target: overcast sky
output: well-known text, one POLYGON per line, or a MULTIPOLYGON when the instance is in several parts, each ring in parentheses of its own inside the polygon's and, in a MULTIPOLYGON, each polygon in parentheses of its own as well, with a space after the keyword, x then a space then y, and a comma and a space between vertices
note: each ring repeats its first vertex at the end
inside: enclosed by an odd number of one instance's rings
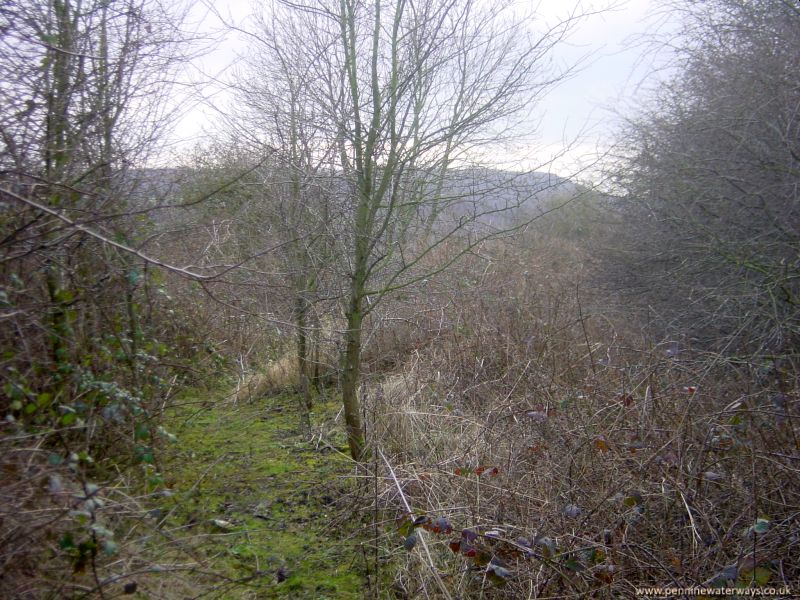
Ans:
MULTIPOLYGON (((567 176, 576 170, 576 165, 591 163, 598 151, 607 146, 616 119, 614 110, 624 112, 635 102, 638 86, 650 67, 648 61, 642 61, 642 45, 636 43, 637 37, 654 26, 657 0, 619 0, 611 9, 589 17, 577 27, 567 43, 560 47, 554 57, 560 64, 571 64, 583 57, 590 55, 576 75, 553 90, 538 108, 540 122, 536 161, 544 162, 554 155, 564 155, 552 164, 552 170, 567 176), (572 144, 570 151, 564 154, 566 144, 572 144)), ((183 105, 192 107, 184 110, 175 132, 176 146, 183 151, 203 140, 205 134, 212 132, 217 112, 229 106, 230 100, 222 84, 204 86, 203 99, 183 105)), ((193 78, 200 80, 213 76, 225 81, 230 75, 244 46, 235 35, 227 35, 208 53, 192 65, 193 78)), ((195 7, 193 17, 203 32, 222 30, 222 24, 213 12, 218 11, 237 24, 244 24, 252 4, 247 0, 233 0, 226 3, 213 3, 213 11, 201 5, 195 7)), ((528 4, 528 0, 518 0, 525 9, 538 4, 537 13, 549 22, 562 16, 570 7, 562 0, 545 0, 528 4)), ((583 8, 591 12, 614 1, 583 1, 583 8)))

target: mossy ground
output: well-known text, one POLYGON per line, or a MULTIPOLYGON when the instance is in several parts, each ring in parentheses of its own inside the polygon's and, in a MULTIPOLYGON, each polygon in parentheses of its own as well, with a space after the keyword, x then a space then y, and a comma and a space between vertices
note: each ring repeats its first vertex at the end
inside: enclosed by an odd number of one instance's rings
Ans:
MULTIPOLYGON (((366 591, 362 559, 357 551, 358 525, 346 516, 347 495, 353 491, 352 463, 341 453, 324 444, 315 444, 301 426, 298 398, 289 393, 244 404, 185 397, 182 408, 171 415, 169 426, 179 439, 162 465, 167 486, 174 494, 163 501, 163 529, 182 539, 182 551, 202 566, 197 576, 198 589, 211 591, 202 597, 225 598, 283 598, 336 599, 363 598, 366 591)), ((320 430, 320 424, 330 423, 340 405, 335 401, 317 402, 311 416, 312 429, 320 430)), ((324 427, 326 438, 335 447, 343 447, 343 436, 331 427, 324 427)))

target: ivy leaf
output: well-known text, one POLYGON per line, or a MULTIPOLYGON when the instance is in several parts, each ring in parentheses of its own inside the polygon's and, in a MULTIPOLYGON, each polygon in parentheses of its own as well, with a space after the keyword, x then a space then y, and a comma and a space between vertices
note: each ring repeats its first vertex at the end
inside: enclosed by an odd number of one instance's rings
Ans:
POLYGON ((731 587, 732 583, 736 581, 739 575, 737 565, 733 564, 724 568, 724 569, 716 574, 703 585, 705 585, 716 588, 731 587))

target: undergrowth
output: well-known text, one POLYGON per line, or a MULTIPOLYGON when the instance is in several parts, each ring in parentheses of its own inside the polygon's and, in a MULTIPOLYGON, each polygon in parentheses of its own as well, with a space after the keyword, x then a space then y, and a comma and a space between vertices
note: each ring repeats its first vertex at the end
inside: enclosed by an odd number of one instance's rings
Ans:
POLYGON ((797 477, 799 401, 797 371, 791 362, 728 358, 699 352, 682 342, 651 343, 636 332, 635 323, 603 309, 602 298, 590 297, 580 284, 589 258, 567 244, 533 245, 513 256, 506 247, 486 248, 420 300, 446 299, 435 318, 415 322, 416 333, 403 336, 417 341, 404 363, 388 374, 377 374, 363 394, 371 424, 370 443, 388 459, 374 464, 380 485, 379 504, 389 525, 381 542, 386 552, 406 547, 406 563, 396 571, 395 586, 400 597, 482 598, 635 597, 637 586, 775 588, 783 598, 800 588, 800 490, 797 477), (557 271, 546 265, 572 266, 557 271))

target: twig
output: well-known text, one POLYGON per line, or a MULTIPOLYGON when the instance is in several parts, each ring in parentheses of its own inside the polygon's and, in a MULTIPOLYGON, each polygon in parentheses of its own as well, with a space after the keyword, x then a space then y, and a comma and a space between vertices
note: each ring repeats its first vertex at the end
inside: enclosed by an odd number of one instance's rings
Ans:
MULTIPOLYGON (((429 566, 440 589, 444 595, 449 600, 453 600, 451 595, 447 589, 436 568, 431 555, 426 541, 422 531, 417 531, 417 537, 425 552, 429 566)), ((409 515, 413 517, 413 512, 400 485, 393 468, 379 447, 378 452, 386 465, 398 491, 405 507, 409 515)))

